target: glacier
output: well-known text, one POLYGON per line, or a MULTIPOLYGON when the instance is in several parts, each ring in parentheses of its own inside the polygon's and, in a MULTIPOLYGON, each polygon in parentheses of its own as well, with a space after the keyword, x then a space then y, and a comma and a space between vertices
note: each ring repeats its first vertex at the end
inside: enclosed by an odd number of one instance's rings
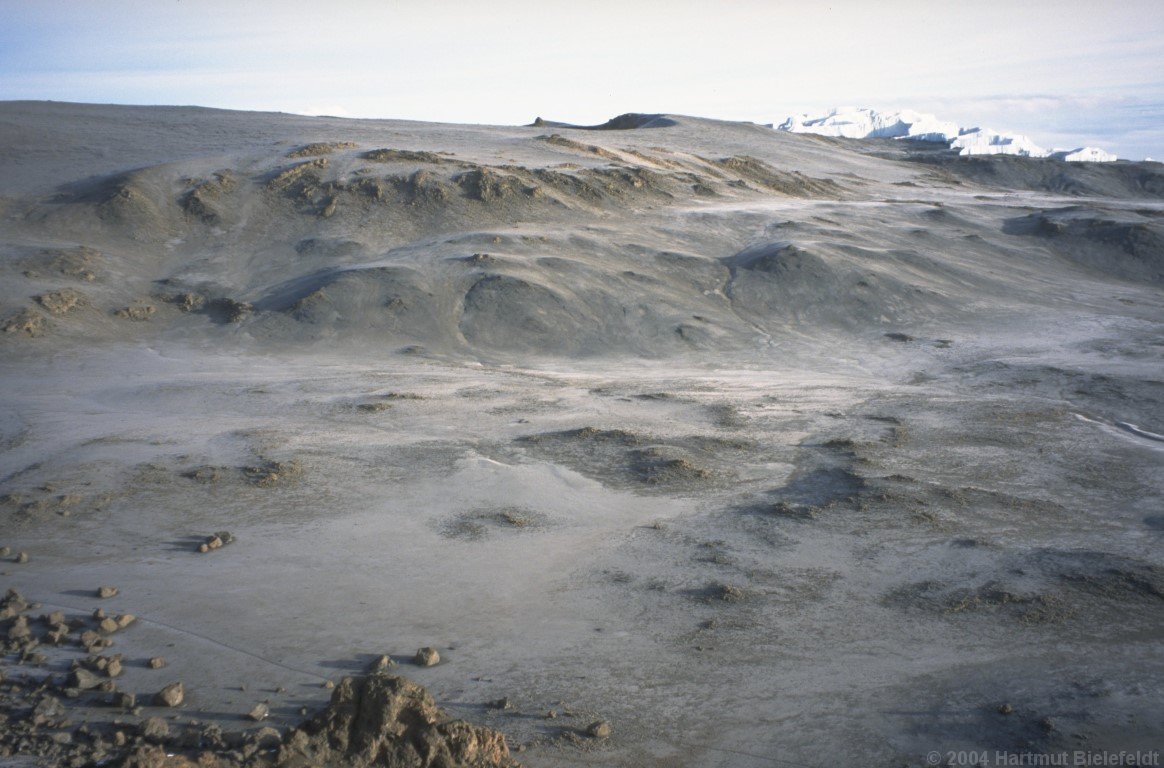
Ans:
POLYGON ((944 143, 963 156, 1000 154, 1055 159, 1071 162, 1111 162, 1117 160, 1117 156, 1095 147, 1083 147, 1066 150, 1046 150, 1024 135, 1001 132, 987 128, 959 126, 956 122, 942 120, 933 115, 910 110, 883 113, 870 108, 842 107, 816 117, 805 114, 792 116, 775 126, 775 130, 847 138, 891 138, 944 143))

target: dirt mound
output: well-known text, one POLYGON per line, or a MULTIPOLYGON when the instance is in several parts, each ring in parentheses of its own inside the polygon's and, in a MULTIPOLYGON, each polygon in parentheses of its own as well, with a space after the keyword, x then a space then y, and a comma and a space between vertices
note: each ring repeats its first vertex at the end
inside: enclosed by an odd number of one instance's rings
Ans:
POLYGON ((529 435, 517 439, 517 443, 532 455, 568 466, 576 471, 610 486, 650 492, 681 494, 730 482, 735 476, 735 468, 742 457, 749 456, 755 447, 752 443, 697 435, 679 437, 657 438, 623 430, 584 427, 577 429, 529 435))
POLYGON ((546 136, 539 136, 537 139, 553 146, 593 155, 611 160, 620 161, 624 159, 622 156, 604 148, 594 145, 589 145, 574 141, 558 134, 554 134, 546 136))
POLYGON ((314 142, 306 145, 300 148, 287 153, 285 157, 294 159, 311 157, 330 154, 338 151, 358 148, 357 144, 353 142, 314 142))
POLYGON ((36 278, 45 275, 57 276, 89 282, 96 280, 97 274, 104 259, 103 254, 97 250, 83 245, 70 249, 45 249, 38 254, 23 260, 24 272, 25 277, 36 278))
POLYGON ((498 732, 447 717, 424 688, 403 678, 386 675, 372 675, 365 677, 346 677, 337 685, 327 708, 288 736, 277 760, 278 765, 367 766, 389 766, 396 768, 515 768, 519 765, 512 759, 504 736, 498 732))
POLYGON ((61 290, 38 295, 35 300, 51 314, 58 315, 66 314, 73 310, 87 305, 88 301, 84 294, 71 288, 66 288, 61 290))
POLYGON ((1077 264, 1113 276, 1140 282, 1164 284, 1164 224, 1154 218, 1127 212, 1111 212, 1078 206, 1040 212, 1008 220, 1002 230, 1008 234, 1038 237, 1046 240, 1051 248, 1077 264))
POLYGON ((231 170, 222 170, 214 173, 210 179, 203 180, 199 179, 191 180, 192 188, 181 197, 179 202, 181 207, 189 217, 207 224, 214 224, 221 221, 225 196, 237 189, 239 185, 239 178, 231 170))
POLYGON ((748 156, 733 156, 707 162, 738 177, 740 182, 751 182, 771 191, 790 196, 808 198, 838 198, 845 192, 840 185, 829 179, 815 179, 796 171, 786 172, 778 170, 761 160, 748 156))
POLYGON ((1065 162, 1053 159, 1016 157, 1006 155, 963 157, 944 152, 937 153, 921 151, 912 146, 916 142, 895 142, 894 153, 907 151, 906 160, 935 167, 944 179, 957 183, 962 180, 998 187, 1084 196, 1100 195, 1118 197, 1164 197, 1164 175, 1156 163, 1123 163, 1065 162))
POLYGON ((855 330, 876 327, 887 319, 899 322, 925 317, 948 304, 941 297, 879 271, 858 266, 852 258, 803 247, 784 241, 756 244, 721 261, 731 271, 725 292, 737 310, 752 317, 761 326, 778 333, 784 323, 821 323, 855 330))
POLYGON ((538 116, 529 127, 557 127, 584 130, 631 130, 645 128, 661 128, 677 125, 676 121, 661 114, 649 114, 627 113, 615 117, 599 125, 583 126, 545 120, 538 116))
POLYGON ((470 343, 501 349, 511 349, 531 346, 543 348, 567 348, 579 322, 564 298, 548 288, 513 277, 501 275, 489 275, 478 280, 465 294, 460 325, 461 332, 470 343))
POLYGON ((42 336, 48 331, 49 325, 45 317, 32 309, 26 308, 4 319, 1 328, 4 334, 22 335, 35 338, 42 336))
POLYGON ((360 157, 371 161, 385 163, 398 162, 438 164, 450 162, 448 158, 434 152, 426 151, 402 150, 387 148, 382 148, 362 153, 360 157))

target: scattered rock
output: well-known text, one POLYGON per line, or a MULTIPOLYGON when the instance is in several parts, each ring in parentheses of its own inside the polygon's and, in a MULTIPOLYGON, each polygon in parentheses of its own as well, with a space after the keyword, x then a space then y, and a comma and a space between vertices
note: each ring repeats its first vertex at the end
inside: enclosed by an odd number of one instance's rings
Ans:
POLYGON ((249 711, 246 717, 251 720, 257 722, 264 720, 269 716, 270 712, 268 704, 264 703, 259 703, 249 711))
POLYGON ((165 687, 154 696, 154 706, 177 707, 184 701, 184 685, 180 682, 175 682, 165 687))
POLYGON ((168 664, 163 657, 157 656, 149 659, 147 663, 148 668, 156 670, 164 667, 168 664))
POLYGON ((97 589, 97 597, 101 599, 106 599, 114 597, 119 594, 119 588, 112 586, 102 586, 97 589))
POLYGON ((417 665, 424 667, 429 667, 437 665, 440 661, 440 654, 434 647, 423 647, 418 649, 415 655, 414 660, 417 665))

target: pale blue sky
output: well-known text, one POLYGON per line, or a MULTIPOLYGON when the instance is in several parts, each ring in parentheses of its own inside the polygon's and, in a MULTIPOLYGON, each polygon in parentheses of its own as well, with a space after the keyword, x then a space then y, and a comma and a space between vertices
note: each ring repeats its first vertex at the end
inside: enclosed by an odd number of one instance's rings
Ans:
POLYGON ((1123 157, 1164 159, 1164 1, 1060 2, 941 2, 937 0, 811 3, 804 0, 721 2, 630 0, 345 1, 195 0, 0 0, 0 98, 147 104, 194 104, 226 108, 517 125, 541 117, 593 123, 623 112, 668 112, 763 122, 779 121, 788 114, 844 105, 919 109, 952 120, 1027 134, 1044 147, 1100 146, 1123 157))

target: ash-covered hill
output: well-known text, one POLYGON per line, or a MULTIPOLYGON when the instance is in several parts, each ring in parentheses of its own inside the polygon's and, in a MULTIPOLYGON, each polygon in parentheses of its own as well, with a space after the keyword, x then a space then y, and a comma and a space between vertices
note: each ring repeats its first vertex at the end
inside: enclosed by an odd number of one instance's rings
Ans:
POLYGON ((1153 204, 1116 211, 1126 197, 1161 198, 1164 177, 1153 164, 1089 166, 1025 158, 968 158, 774 132, 763 127, 676 116, 628 115, 588 129, 540 120, 527 127, 452 126, 167 108, 8 103, 0 106, 5 235, 0 245, 0 310, 7 344, 161 337, 201 342, 220 338, 276 344, 361 344, 385 350, 411 348, 456 355, 659 356, 755 349, 780 338, 822 333, 939 335, 987 301, 1001 307, 1044 301, 1047 283, 1084 270, 1098 277, 1155 282, 1162 268, 1159 210, 1153 204), (1018 202, 984 199, 1008 191, 1033 189, 1088 198, 1090 234, 1068 240, 1023 225, 1024 217, 1057 217, 1058 203, 1034 212, 1004 209, 1018 202))

